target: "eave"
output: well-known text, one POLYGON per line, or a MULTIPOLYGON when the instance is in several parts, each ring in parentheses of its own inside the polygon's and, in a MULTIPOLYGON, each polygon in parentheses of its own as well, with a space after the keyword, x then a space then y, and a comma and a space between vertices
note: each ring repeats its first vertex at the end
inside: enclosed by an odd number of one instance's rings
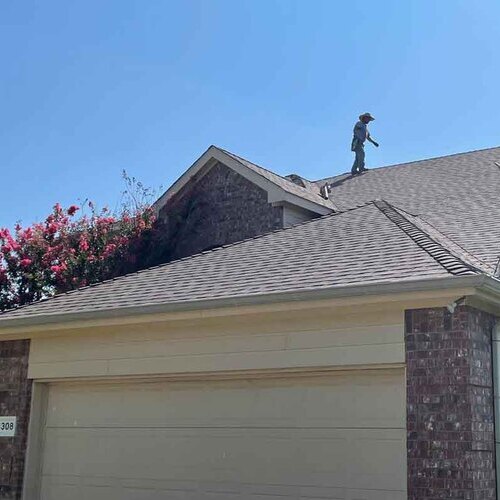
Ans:
POLYGON ((496 314, 500 314, 500 281, 485 275, 469 275, 382 283, 360 284, 273 294, 260 294, 222 299, 151 305, 147 307, 131 307, 65 314, 41 315, 24 318, 15 318, 7 320, 0 320, 0 336, 18 336, 43 331, 54 331, 67 329, 97 327, 112 325, 142 323, 172 320, 221 316, 228 316, 251 312, 308 309, 325 305, 360 304, 358 305, 433 297, 466 298, 469 305, 479 305, 496 314))

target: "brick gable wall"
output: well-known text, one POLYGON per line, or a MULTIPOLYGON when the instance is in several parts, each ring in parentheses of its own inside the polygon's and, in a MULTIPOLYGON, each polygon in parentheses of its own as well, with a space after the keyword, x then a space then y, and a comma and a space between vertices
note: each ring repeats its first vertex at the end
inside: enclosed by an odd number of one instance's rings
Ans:
POLYGON ((408 454, 408 500, 425 500, 451 498, 456 499, 496 499, 493 383, 492 378, 492 331, 495 318, 487 313, 462 305, 452 314, 445 308, 410 310, 406 312, 407 408, 408 454))
POLYGON ((195 177, 161 210, 160 217, 164 220, 167 243, 169 247, 169 255, 167 260, 188 256, 214 247, 239 241, 283 227, 283 216, 282 207, 273 207, 267 202, 267 192, 219 162, 206 173, 195 177))

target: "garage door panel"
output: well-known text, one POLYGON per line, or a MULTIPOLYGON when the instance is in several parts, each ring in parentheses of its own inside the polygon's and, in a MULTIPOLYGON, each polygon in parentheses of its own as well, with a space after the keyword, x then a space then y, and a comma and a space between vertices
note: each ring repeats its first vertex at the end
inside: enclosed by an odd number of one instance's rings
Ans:
POLYGON ((330 430, 326 429, 296 430, 267 429, 263 430, 244 429, 151 430, 90 429, 78 430, 65 429, 48 431, 44 467, 44 475, 78 475, 98 477, 104 469, 107 474, 120 478, 139 477, 154 479, 163 478, 182 480, 233 480, 247 482, 263 480, 267 482, 287 484, 298 479, 300 484, 306 484, 313 477, 321 479, 321 484, 336 486, 349 475, 351 464, 357 463, 350 484, 364 487, 375 484, 379 487, 401 487, 401 481, 395 481, 403 467, 399 458, 404 435, 403 431, 373 430, 362 435, 356 430, 330 430), (82 462, 82 456, 92 457, 90 461, 82 462), (373 464, 374 452, 380 461, 373 464), (390 475, 384 474, 389 469, 390 475))
POLYGON ((202 426, 268 426, 369 427, 401 427, 404 422, 404 386, 400 379, 389 372, 357 372, 320 377, 222 382, 213 383, 183 382, 130 384, 125 387, 121 384, 84 386, 78 385, 56 386, 57 390, 50 391, 47 417, 49 426, 87 427, 102 426, 152 427, 179 426, 185 427, 202 426))
POLYGON ((42 500, 146 499, 183 498, 206 500, 230 498, 235 500, 284 498, 303 499, 335 498, 356 500, 403 499, 406 494, 405 477, 404 380, 402 370, 331 374, 327 376, 239 381, 127 383, 119 384, 54 384, 49 390, 42 472, 42 500), (386 404, 378 404, 377 393, 386 404))

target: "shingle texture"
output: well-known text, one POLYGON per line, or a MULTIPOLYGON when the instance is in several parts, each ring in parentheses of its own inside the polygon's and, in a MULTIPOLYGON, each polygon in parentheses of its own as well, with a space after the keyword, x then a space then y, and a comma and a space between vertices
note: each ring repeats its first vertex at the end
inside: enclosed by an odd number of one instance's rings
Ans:
MULTIPOLYGON (((15 317, 95 311, 126 307, 185 302, 317 289, 358 284, 389 282, 422 278, 445 277, 454 274, 440 263, 394 223, 373 202, 362 207, 341 213, 329 215, 297 226, 217 249, 66 294, 0 315, 0 321, 15 317)), ((476 272, 464 265, 459 274, 476 272)))
POLYGON ((69 293, 0 315, 0 325, 6 320, 21 318, 167 304, 173 304, 322 289, 361 284, 384 283, 485 273, 490 275, 494 273, 500 240, 500 168, 494 163, 500 156, 500 148, 374 170, 355 178, 329 178, 335 203, 343 210, 288 229, 281 230, 69 293))
POLYGON ((318 181, 318 185, 328 181, 331 185, 331 197, 339 208, 343 210, 380 198, 396 206, 424 219, 477 257, 495 267, 500 251, 500 168, 495 162, 500 163, 500 147, 375 169, 354 178, 344 175, 318 181))

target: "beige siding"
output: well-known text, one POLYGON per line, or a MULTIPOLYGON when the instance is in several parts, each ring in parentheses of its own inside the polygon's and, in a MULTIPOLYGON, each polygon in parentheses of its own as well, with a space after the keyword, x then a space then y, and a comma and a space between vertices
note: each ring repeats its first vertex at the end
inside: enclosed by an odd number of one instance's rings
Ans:
POLYGON ((317 215, 304 209, 289 205, 283 206, 283 221, 284 227, 290 227, 297 224, 310 220, 317 216, 317 215))
POLYGON ((219 372, 224 371, 294 369, 397 364, 404 364, 403 311, 399 308, 346 308, 336 310, 306 311, 259 315, 237 316, 225 319, 217 318, 98 329, 87 331, 69 331, 50 336, 32 338, 29 376, 35 379, 49 379, 71 377, 88 377, 219 372))
POLYGON ((60 383, 50 384, 44 442, 41 496, 42 500, 65 500, 69 498, 100 500, 142 500, 179 499, 202 500, 315 499, 322 498, 378 500, 402 500, 406 498, 404 373, 402 369, 337 372, 326 375, 238 380, 186 382, 60 383))

